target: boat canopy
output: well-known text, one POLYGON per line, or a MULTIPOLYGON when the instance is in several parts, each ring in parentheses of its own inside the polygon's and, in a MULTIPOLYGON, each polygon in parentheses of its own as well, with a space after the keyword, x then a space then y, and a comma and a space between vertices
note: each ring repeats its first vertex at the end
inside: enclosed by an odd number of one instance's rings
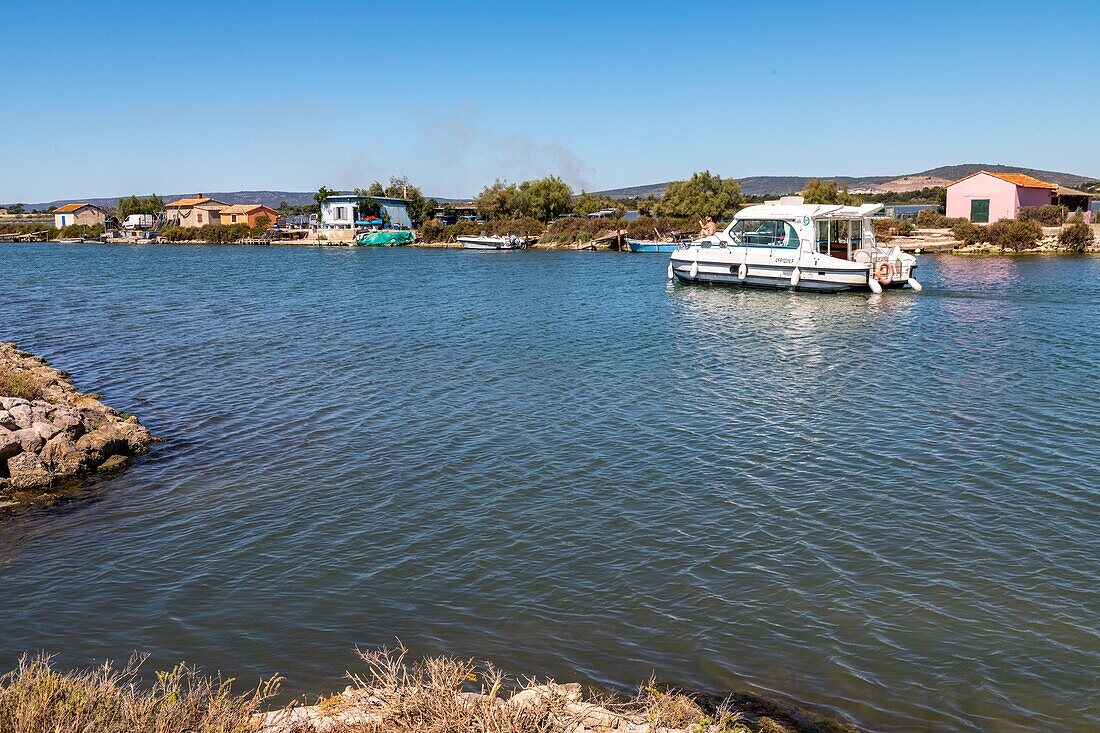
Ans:
POLYGON ((841 219, 862 219, 870 216, 882 209, 884 205, 876 203, 853 206, 826 204, 804 204, 801 197, 785 197, 777 201, 748 207, 736 213, 735 219, 799 219, 803 217, 841 219))

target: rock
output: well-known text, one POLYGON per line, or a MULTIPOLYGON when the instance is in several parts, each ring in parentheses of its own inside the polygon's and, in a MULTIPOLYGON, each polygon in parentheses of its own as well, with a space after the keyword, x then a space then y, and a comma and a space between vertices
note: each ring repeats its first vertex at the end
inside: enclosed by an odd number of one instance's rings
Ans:
POLYGON ((37 431, 30 427, 26 427, 15 431, 11 434, 20 442, 23 451, 30 453, 35 453, 44 445, 45 441, 37 431))
POLYGON ((22 452, 23 450, 20 440, 10 431, 5 428, 0 428, 0 461, 4 461, 22 452))
POLYGON ((76 440, 84 434, 85 430, 84 424, 79 413, 77 411, 69 409, 58 409, 52 417, 52 423, 65 433, 71 439, 76 440))
POLYGON ((125 453, 128 447, 127 439, 110 423, 80 437, 75 443, 78 448, 94 455, 94 462, 98 463, 113 455, 125 453))
POLYGON ((129 462, 129 457, 125 455, 117 454, 110 456, 99 465, 97 469, 100 472, 107 472, 117 470, 126 466, 129 462))
POLYGON ((32 424, 32 429, 40 435, 45 443, 47 442, 56 435, 61 432, 60 428, 49 422, 36 422, 32 424))
POLYGON ((52 480, 52 476, 46 467, 36 454, 23 452, 7 460, 10 486, 17 490, 23 490, 48 487, 52 480))
POLYGON ((33 424, 33 413, 31 407, 24 402, 23 404, 16 404, 9 408, 8 411, 12 419, 15 423, 17 429, 28 428, 33 424))
POLYGON ((19 427, 15 420, 7 410, 5 409, 0 410, 0 426, 9 431, 19 429, 19 427))
POLYGON ((60 433, 46 443, 40 453, 41 460, 59 476, 71 476, 80 473, 85 467, 86 455, 80 451, 69 437, 63 433, 60 433))

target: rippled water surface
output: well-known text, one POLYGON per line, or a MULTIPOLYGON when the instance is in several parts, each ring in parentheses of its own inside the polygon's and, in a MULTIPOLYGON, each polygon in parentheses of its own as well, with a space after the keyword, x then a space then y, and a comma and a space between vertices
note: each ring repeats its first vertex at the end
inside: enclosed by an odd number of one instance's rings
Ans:
POLYGON ((331 691, 354 660, 352 648, 401 640, 418 653, 447 652, 493 659, 510 670, 611 685, 633 685, 649 674, 705 691, 750 689, 841 713, 880 730, 1093 730, 1100 726, 1100 338, 1100 258, 920 258, 925 293, 823 296, 668 285, 661 256, 572 253, 20 245, 0 248, 0 337, 44 355, 114 407, 136 413, 165 443, 84 500, 0 519, 0 668, 25 650, 48 648, 73 665, 148 650, 157 666, 184 659, 246 679, 281 671, 292 691, 331 691))

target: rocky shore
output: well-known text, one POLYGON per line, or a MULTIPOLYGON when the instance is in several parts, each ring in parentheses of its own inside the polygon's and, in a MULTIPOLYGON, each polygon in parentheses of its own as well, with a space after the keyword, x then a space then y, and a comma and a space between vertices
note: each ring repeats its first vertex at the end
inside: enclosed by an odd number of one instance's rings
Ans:
POLYGON ((146 452, 153 438, 136 417, 124 414, 103 404, 96 396, 79 392, 66 373, 52 367, 42 358, 20 350, 14 344, 0 342, 0 510, 52 488, 76 484, 95 475, 120 469, 128 464, 132 457, 146 452))

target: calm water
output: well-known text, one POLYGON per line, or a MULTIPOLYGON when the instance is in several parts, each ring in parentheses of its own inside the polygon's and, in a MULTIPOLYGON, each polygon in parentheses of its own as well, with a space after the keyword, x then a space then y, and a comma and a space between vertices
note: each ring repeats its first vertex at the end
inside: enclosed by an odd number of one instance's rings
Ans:
POLYGON ((110 404, 138 414, 166 443, 81 503, 0 519, 0 668, 25 650, 45 648, 76 664, 145 649, 159 666, 183 659, 249 680, 278 670, 294 691, 332 691, 355 661, 352 648, 401 640, 419 654, 441 651, 492 659, 511 670, 612 685, 634 685, 650 673, 701 690, 751 689, 835 711, 880 730, 1088 730, 1100 727, 1100 337, 1100 258, 920 259, 924 294, 821 296, 669 285, 662 256, 604 254, 24 245, 0 248, 0 337, 47 356, 110 404))

